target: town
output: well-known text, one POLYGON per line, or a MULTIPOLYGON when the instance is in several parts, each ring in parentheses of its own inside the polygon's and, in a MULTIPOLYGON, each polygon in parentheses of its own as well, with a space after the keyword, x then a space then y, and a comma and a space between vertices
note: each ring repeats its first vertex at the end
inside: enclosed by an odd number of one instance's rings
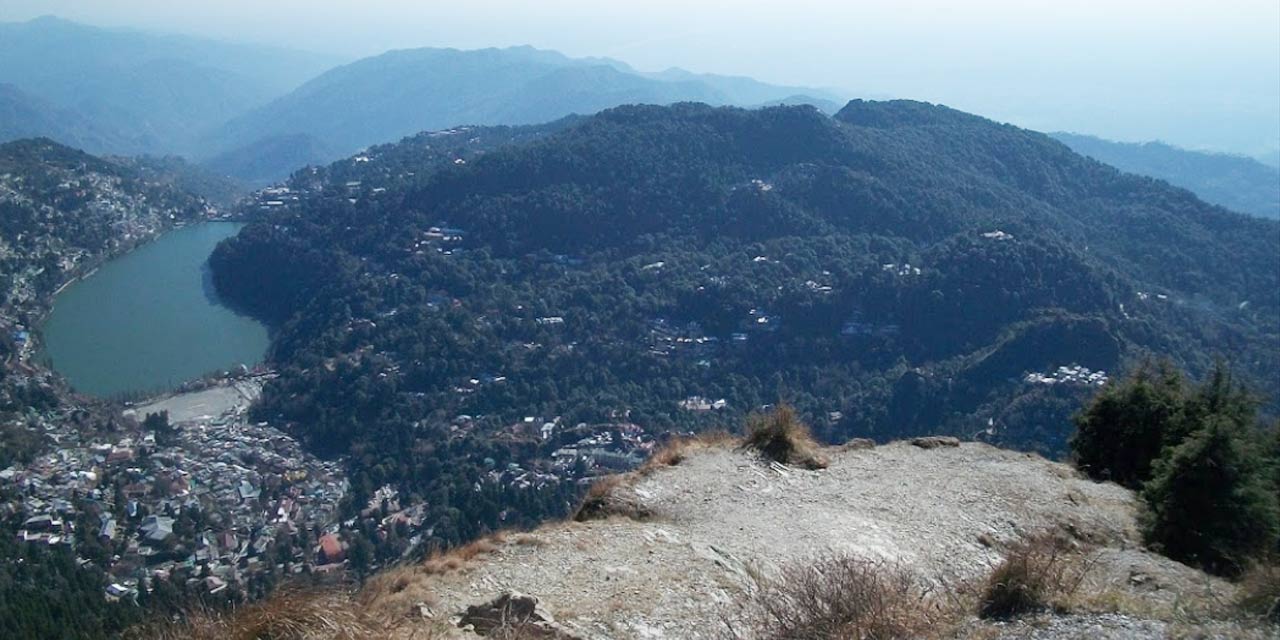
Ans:
POLYGON ((74 546, 82 556, 95 556, 112 579, 106 590, 111 597, 130 597, 159 580, 182 575, 214 594, 263 572, 294 574, 327 563, 317 543, 314 549, 294 547, 287 555, 277 552, 286 539, 320 539, 336 523, 338 505, 348 488, 338 463, 321 461, 302 452, 295 440, 265 424, 248 422, 245 412, 269 374, 230 379, 210 389, 173 396, 151 404, 128 408, 113 434, 88 435, 67 426, 75 422, 55 419, 43 423, 44 434, 57 447, 28 464, 14 465, 0 471, 5 500, 0 510, 26 516, 18 537, 32 543, 74 546))

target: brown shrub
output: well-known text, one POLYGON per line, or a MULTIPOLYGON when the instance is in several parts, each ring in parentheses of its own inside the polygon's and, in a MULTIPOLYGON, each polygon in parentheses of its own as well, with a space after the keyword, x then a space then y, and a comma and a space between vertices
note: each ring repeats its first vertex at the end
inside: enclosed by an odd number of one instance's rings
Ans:
POLYGON ((647 519, 652 514, 633 496, 623 495, 622 489, 635 477, 631 474, 603 476, 591 485, 574 515, 574 520, 580 522, 605 519, 611 516, 622 516, 638 520, 647 519))
POLYGON ((785 568, 775 579, 760 578, 758 588, 747 604, 743 625, 739 628, 728 622, 731 638, 745 638, 803 640, 871 640, 922 637, 937 627, 944 614, 929 598, 929 590, 912 574, 895 565, 851 556, 833 555, 821 557, 813 563, 785 568))
POLYGON ((766 458, 784 464, 798 466, 810 469, 820 469, 828 467, 829 461, 819 453, 819 448, 813 439, 807 426, 800 421, 791 407, 784 404, 765 414, 755 414, 748 419, 748 433, 741 447, 757 452, 766 458))
POLYGON ((267 598, 251 604, 224 611, 205 609, 190 610, 177 621, 156 623, 131 630, 125 637, 141 639, 164 640, 357 640, 373 639, 377 634, 375 626, 354 603, 347 591, 282 588, 267 598))
POLYGON ((1069 541, 1054 533, 1041 533, 1013 544, 1003 561, 997 565, 986 580, 978 603, 979 615, 985 618, 1008 618, 1039 611, 1067 609, 1084 580, 1089 568, 1073 550, 1069 541))

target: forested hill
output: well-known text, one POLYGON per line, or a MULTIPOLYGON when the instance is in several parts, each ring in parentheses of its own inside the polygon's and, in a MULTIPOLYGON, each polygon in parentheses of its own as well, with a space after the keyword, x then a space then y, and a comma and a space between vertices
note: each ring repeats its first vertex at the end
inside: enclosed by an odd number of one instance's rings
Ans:
POLYGON ((1053 133, 1053 137, 1068 145, 1077 152, 1129 172, 1158 178, 1192 191, 1204 200, 1237 211, 1273 219, 1280 219, 1280 169, 1249 157, 1192 151, 1157 142, 1138 144, 1113 142, 1089 136, 1066 133, 1053 133))
POLYGON ((118 133, 105 128, 71 111, 65 110, 25 92, 12 84, 0 83, 0 142, 43 136, 49 137, 80 148, 92 149, 127 148, 128 144, 118 133))
POLYGON ((319 452, 351 453, 355 474, 424 492, 464 491, 486 471, 482 459, 536 464, 565 441, 526 433, 522 416, 561 426, 632 422, 650 433, 734 423, 742 413, 783 398, 797 405, 828 440, 948 432, 1056 454, 1063 452, 1070 412, 1107 376, 1146 354, 1166 355, 1198 372, 1221 354, 1275 404, 1280 337, 1280 225, 1228 212, 1155 180, 1128 175, 1077 154, 1046 136, 919 102, 853 102, 832 119, 807 106, 746 110, 691 105, 616 108, 515 146, 416 168, 388 162, 390 148, 334 166, 359 167, 365 179, 299 177, 292 187, 307 195, 219 248, 212 261, 223 294, 278 324, 272 357, 282 371, 257 409, 263 417, 291 426, 319 452))

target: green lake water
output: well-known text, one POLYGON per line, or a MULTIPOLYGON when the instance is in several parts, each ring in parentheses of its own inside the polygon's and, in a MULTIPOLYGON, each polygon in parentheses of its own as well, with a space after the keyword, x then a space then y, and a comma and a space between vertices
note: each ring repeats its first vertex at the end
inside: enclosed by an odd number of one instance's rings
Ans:
POLYGON ((45 347, 44 357, 81 392, 97 396, 166 390, 206 373, 245 364, 251 366, 261 361, 268 345, 268 330, 255 320, 235 313, 218 302, 209 277, 207 259, 219 241, 238 233, 241 223, 208 222, 177 229, 101 267, 96 273, 66 288, 56 297, 54 309, 41 329, 45 347))

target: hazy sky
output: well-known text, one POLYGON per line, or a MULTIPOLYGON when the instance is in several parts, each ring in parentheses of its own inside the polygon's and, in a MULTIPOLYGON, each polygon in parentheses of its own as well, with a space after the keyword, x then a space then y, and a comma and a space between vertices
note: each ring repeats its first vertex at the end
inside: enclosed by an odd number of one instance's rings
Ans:
POLYGON ((0 0, 0 20, 23 20, 47 13, 103 26, 129 26, 361 56, 396 48, 427 46, 478 47, 529 44, 578 56, 611 56, 648 71, 678 66, 697 71, 748 75, 771 82, 835 87, 851 96, 894 96, 930 100, 1041 130, 1067 129, 1123 140, 1163 139, 1186 146, 1254 152, 1280 148, 1280 0, 851 0, 818 2, 813 0, 648 0, 623 3, 605 0, 157 0, 0 0))

